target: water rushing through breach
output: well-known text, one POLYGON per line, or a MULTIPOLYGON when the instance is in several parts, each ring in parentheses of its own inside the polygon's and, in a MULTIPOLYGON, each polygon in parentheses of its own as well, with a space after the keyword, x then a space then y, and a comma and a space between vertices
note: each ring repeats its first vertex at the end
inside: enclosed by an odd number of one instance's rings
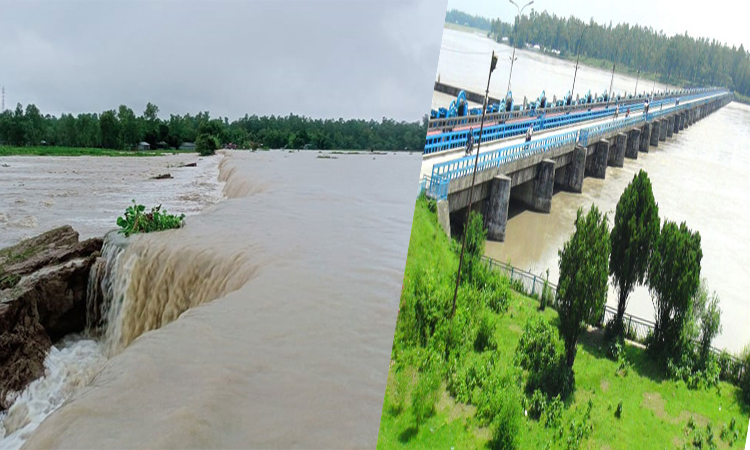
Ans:
MULTIPOLYGON (((648 172, 661 217, 678 222, 686 221, 688 226, 701 234, 703 255, 701 275, 706 278, 710 289, 718 293, 721 301, 723 333, 715 340, 715 346, 739 353, 750 341, 750 306, 746 293, 750 291, 750 178, 750 107, 734 102, 654 147, 649 147, 649 153, 639 153, 637 161, 626 158, 624 169, 608 167, 605 181, 586 177, 581 195, 562 191, 554 193, 550 214, 531 212, 511 200, 505 243, 487 242, 486 255, 542 275, 549 267, 551 281, 559 278, 558 252, 573 231, 576 211, 580 206, 587 210, 593 202, 604 212, 609 212, 611 226, 617 202, 624 189, 640 168, 648 172)), ((510 48, 496 44, 480 36, 445 29, 439 65, 443 80, 482 92, 485 62, 476 55, 445 50, 456 49, 464 52, 498 48, 509 53, 510 48)), ((541 90, 562 95, 571 87, 574 64, 531 52, 523 52, 513 69, 514 93, 536 97, 541 90)), ((582 93, 589 89, 600 91, 609 86, 610 72, 581 66, 575 90, 582 93)), ((653 321, 653 307, 648 289, 640 287, 631 294, 627 312, 653 321)), ((509 66, 499 64, 492 84, 491 93, 505 90, 509 66)), ((636 79, 615 75, 614 90, 633 90, 636 79)), ((641 80, 638 88, 650 90, 654 83, 641 80)), ((615 291, 610 287, 609 304, 616 306, 615 291)), ((433 101, 444 107, 443 96, 437 95, 433 101)))
POLYGON ((105 294, 91 297, 92 325, 102 325, 107 360, 95 378, 46 419, 28 439, 24 448, 307 448, 371 448, 375 446, 411 223, 420 155, 352 154, 318 158, 315 152, 231 152, 220 164, 225 200, 188 219, 186 228, 152 235, 134 236, 127 245, 109 237, 89 291, 105 294))

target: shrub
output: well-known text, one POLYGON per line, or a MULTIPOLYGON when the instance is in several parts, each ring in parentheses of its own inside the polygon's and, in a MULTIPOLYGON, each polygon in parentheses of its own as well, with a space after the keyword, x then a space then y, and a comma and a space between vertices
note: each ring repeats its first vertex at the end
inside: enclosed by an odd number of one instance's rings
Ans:
POLYGON ((417 428, 422 425, 427 418, 434 414, 435 406, 438 400, 440 384, 440 377, 436 372, 428 371, 420 374, 416 385, 412 394, 412 411, 414 415, 415 423, 417 428))
POLYGON ((493 423, 505 404, 509 402, 513 402, 521 405, 522 399, 519 388, 519 381, 520 375, 515 367, 503 367, 498 364, 492 367, 484 384, 476 397, 476 401, 477 411, 476 415, 481 425, 489 425, 493 423))
POLYGON ((748 347, 743 354, 742 361, 744 365, 744 369, 742 372, 739 385, 742 390, 743 394, 743 398, 746 404, 750 406, 750 347, 748 347))
POLYGON ((547 403, 544 412, 544 417, 545 427, 550 428, 554 428, 558 426, 561 420, 562 416, 563 407, 563 403, 559 395, 556 395, 551 401, 547 403))
POLYGON ((197 136, 195 144, 196 144, 196 149, 200 155, 204 156, 208 156, 213 155, 220 145, 217 138, 213 135, 206 133, 202 133, 197 136))
POLYGON ((452 358, 449 365, 448 374, 448 390, 455 399, 461 402, 472 404, 481 391, 485 383, 493 372, 495 364, 495 356, 491 351, 479 354, 469 354, 462 358, 452 358))
POLYGON ((539 420, 543 413, 546 408, 546 397, 539 389, 535 390, 529 403, 528 410, 528 414, 532 419, 539 420))
POLYGON ((474 347, 477 352, 482 352, 488 349, 497 349, 497 343, 494 335, 495 329, 495 322, 494 315, 488 312, 485 312, 480 315, 476 329, 474 343, 474 347))
POLYGON ((615 411, 615 417, 619 419, 620 418, 621 418, 623 403, 623 402, 624 401, 620 400, 615 411))
POLYGON ((452 293, 449 288, 445 284, 441 284, 437 273, 433 270, 427 270, 420 276, 415 279, 413 297, 414 331, 416 335, 418 343, 423 346, 427 345, 430 338, 434 333, 439 322, 448 320, 452 306, 452 293))
POLYGON ((525 324, 523 333, 516 348, 515 361, 521 368, 527 371, 526 390, 531 393, 538 389, 550 397, 560 394, 565 398, 571 389, 570 382, 572 378, 572 373, 565 365, 561 342, 554 327, 542 317, 533 317, 525 324))
POLYGON ((495 450, 514 450, 518 448, 519 444, 519 433, 522 425, 523 415, 520 400, 517 396, 506 391, 508 394, 505 401, 501 403, 492 423, 492 438, 489 444, 490 449, 495 450))
POLYGON ((182 227, 185 214, 178 216, 170 214, 165 210, 161 210, 161 205, 153 207, 149 213, 145 213, 145 206, 137 204, 135 200, 132 200, 133 205, 127 208, 123 217, 118 217, 117 224, 120 228, 119 232, 124 234, 127 237, 135 233, 144 233, 160 231, 182 227))

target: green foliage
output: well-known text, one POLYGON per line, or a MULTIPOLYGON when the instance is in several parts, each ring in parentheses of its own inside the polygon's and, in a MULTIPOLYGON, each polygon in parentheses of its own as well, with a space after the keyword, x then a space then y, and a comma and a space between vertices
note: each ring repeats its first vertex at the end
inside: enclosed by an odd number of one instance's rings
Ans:
POLYGON ((422 425, 425 420, 435 413, 435 406, 439 398, 440 392, 440 377, 438 373, 434 371, 428 371, 420 374, 416 385, 412 393, 412 400, 411 405, 415 421, 417 428, 422 425))
POLYGON ((492 424, 502 412, 505 404, 510 403, 521 405, 522 398, 518 384, 519 384, 520 375, 515 367, 502 364, 494 364, 489 370, 482 386, 475 396, 475 403, 477 407, 477 411, 476 416, 480 424, 484 426, 492 424))
POLYGON ((739 385, 742 390, 744 402, 750 407, 750 348, 747 348, 744 352, 742 357, 742 361, 744 364, 744 370, 741 375, 739 385))
POLYGON ((615 411, 615 417, 619 419, 621 418, 623 406, 623 402, 624 401, 620 400, 615 411))
POLYGON ((560 279, 557 291, 557 302, 560 321, 560 331, 565 344, 566 363, 571 369, 575 359, 577 342, 587 323, 597 323, 603 315, 607 292, 608 270, 610 243, 606 214, 602 215, 596 206, 593 204, 588 214, 584 217, 582 209, 578 210, 575 225, 575 232, 559 252, 560 279))
POLYGON ((653 196, 651 184, 646 172, 640 170, 623 192, 617 204, 613 227, 610 235, 611 251, 609 262, 609 273, 613 278, 613 283, 619 292, 615 333, 620 336, 624 335, 623 315, 626 309, 628 297, 636 285, 644 282, 652 249, 659 234, 659 223, 658 207, 653 196))
POLYGON ((426 121, 400 122, 385 118, 381 121, 313 119, 293 115, 285 116, 246 116, 234 121, 211 119, 208 112, 180 115, 171 114, 168 120, 158 118, 158 106, 148 103, 142 116, 136 116, 132 109, 124 106, 97 114, 63 114, 59 117, 41 113, 35 105, 29 104, 25 109, 19 104, 14 111, 0 112, 0 144, 18 147, 39 146, 43 140, 48 145, 62 147, 121 149, 131 150, 141 141, 148 142, 154 150, 162 141, 174 149, 187 142, 196 142, 198 135, 204 133, 216 137, 219 141, 217 147, 230 141, 242 148, 310 148, 324 150, 399 150, 422 151, 425 143, 426 121))
POLYGON ((208 156, 213 155, 220 145, 217 137, 213 135, 206 133, 202 133, 197 136, 196 143, 196 149, 200 155, 204 156, 208 156))
POLYGON ((492 431, 492 437, 489 443, 490 450, 516 450, 519 446, 519 434, 522 426, 523 414, 521 404, 517 395, 509 394, 501 404, 493 419, 491 427, 492 431))
POLYGON ((137 204, 135 200, 132 200, 133 205, 128 207, 125 212, 124 216, 118 217, 117 224, 120 228, 120 233, 122 233, 127 237, 135 233, 146 233, 178 228, 182 226, 185 215, 183 214, 179 216, 168 214, 166 210, 162 210, 160 205, 152 208, 150 212, 146 213, 144 205, 137 204))
POLYGON ((614 26, 610 23, 598 23, 573 17, 556 16, 545 11, 532 10, 528 15, 521 16, 518 20, 514 35, 513 24, 497 20, 492 20, 491 33, 498 41, 505 35, 515 39, 517 46, 527 42, 560 51, 562 57, 575 58, 579 46, 581 58, 594 58, 610 66, 614 60, 618 71, 629 70, 634 74, 640 68, 640 79, 655 73, 661 82, 680 83, 693 86, 700 85, 723 85, 734 89, 745 96, 750 96, 750 58, 744 46, 731 47, 706 38, 696 38, 683 34, 667 35, 663 32, 650 27, 636 24, 619 23, 614 26))
POLYGON ((593 431, 593 426, 591 423, 591 416, 593 407, 593 403, 589 399, 585 411, 579 419, 573 418, 568 426, 567 439, 565 439, 565 450, 579 450, 583 442, 590 436, 593 431))
POLYGON ((464 253, 464 266, 462 276, 463 281, 472 283, 483 282, 484 269, 481 258, 484 254, 486 239, 486 231, 484 227, 482 215, 476 211, 472 211, 469 215, 468 225, 465 230, 466 235, 465 237, 466 243, 464 253))
POLYGON ((523 333, 516 348, 515 357, 515 363, 527 372, 526 381, 526 391, 530 393, 538 390, 551 397, 561 394, 564 398, 572 391, 572 373, 565 363, 562 345, 555 329, 548 321, 540 317, 532 317, 525 324, 523 333))
POLYGON ((653 297, 656 314, 654 334, 649 344, 649 350, 657 356, 677 358, 691 346, 693 337, 688 326, 692 317, 694 298, 698 291, 700 280, 700 266, 702 255, 700 233, 689 230, 684 222, 678 226, 675 222, 666 221, 654 247, 648 270, 648 285, 653 297))
POLYGON ((497 343, 494 336, 495 324, 494 314, 488 311, 484 311, 479 317, 477 323, 474 342, 474 351, 481 352, 488 350, 495 350, 497 347, 497 343))

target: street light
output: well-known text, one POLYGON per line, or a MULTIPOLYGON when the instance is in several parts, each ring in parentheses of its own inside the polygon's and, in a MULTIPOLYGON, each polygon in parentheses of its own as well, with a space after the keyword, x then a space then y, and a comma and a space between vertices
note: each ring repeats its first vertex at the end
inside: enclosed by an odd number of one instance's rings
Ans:
POLYGON ((575 70, 573 84, 571 91, 571 102, 572 104, 574 94, 575 82, 576 82, 577 72, 579 65, 580 49, 580 45, 583 35, 585 31, 589 26, 590 25, 585 25, 582 30, 579 39, 577 43, 577 57, 575 70))
POLYGON ((460 278, 466 242, 466 237, 472 208, 473 192, 475 183, 477 166, 479 157, 483 131, 484 122, 487 108, 489 88, 492 73, 495 69, 497 64, 497 56, 493 49, 489 72, 487 86, 484 99, 479 134, 479 141, 477 145, 474 169, 473 168, 472 182, 469 194, 469 201, 466 218, 464 226, 464 232, 459 262, 451 314, 451 319, 453 318, 456 308, 457 294, 460 283, 460 278))
MULTIPOLYGON (((516 45, 515 47, 517 32, 517 24, 514 24, 513 48, 513 52, 511 58, 511 64, 509 78, 508 87, 506 93, 510 91, 511 80, 513 67, 513 64, 516 58, 515 55, 515 51, 516 45)), ((518 11, 518 22, 520 22, 520 17, 524 9, 535 2, 533 0, 526 4, 522 7, 519 7, 513 0, 509 0, 511 4, 517 7, 518 11)))
POLYGON ((616 52, 615 57, 613 63, 613 67, 612 71, 611 80, 609 91, 607 99, 607 108, 609 104, 612 97, 613 80, 615 71, 616 61, 617 57, 619 53, 619 46, 616 50, 616 52))

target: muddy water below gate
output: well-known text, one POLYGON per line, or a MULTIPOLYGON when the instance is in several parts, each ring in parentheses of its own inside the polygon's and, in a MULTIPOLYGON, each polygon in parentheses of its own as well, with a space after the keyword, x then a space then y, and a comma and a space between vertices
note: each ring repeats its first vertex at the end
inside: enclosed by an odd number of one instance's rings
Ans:
POLYGON ((128 270, 134 287, 123 304, 132 323, 158 323, 154 330, 135 335, 131 343, 107 362, 99 375, 46 420, 28 440, 25 448, 122 448, 125 442, 129 448, 373 448, 376 441, 414 204, 420 155, 335 155, 336 159, 318 159, 314 152, 232 152, 220 170, 227 175, 225 191, 239 193, 190 219, 185 228, 134 240, 129 249, 136 263, 128 270), (214 287, 204 298, 219 295, 219 299, 196 306, 195 295, 202 278, 214 287), (136 262, 157 261, 168 270, 150 270, 136 262), (234 263, 218 268, 213 262, 220 256, 234 263), (195 306, 180 315, 180 308, 195 306))

